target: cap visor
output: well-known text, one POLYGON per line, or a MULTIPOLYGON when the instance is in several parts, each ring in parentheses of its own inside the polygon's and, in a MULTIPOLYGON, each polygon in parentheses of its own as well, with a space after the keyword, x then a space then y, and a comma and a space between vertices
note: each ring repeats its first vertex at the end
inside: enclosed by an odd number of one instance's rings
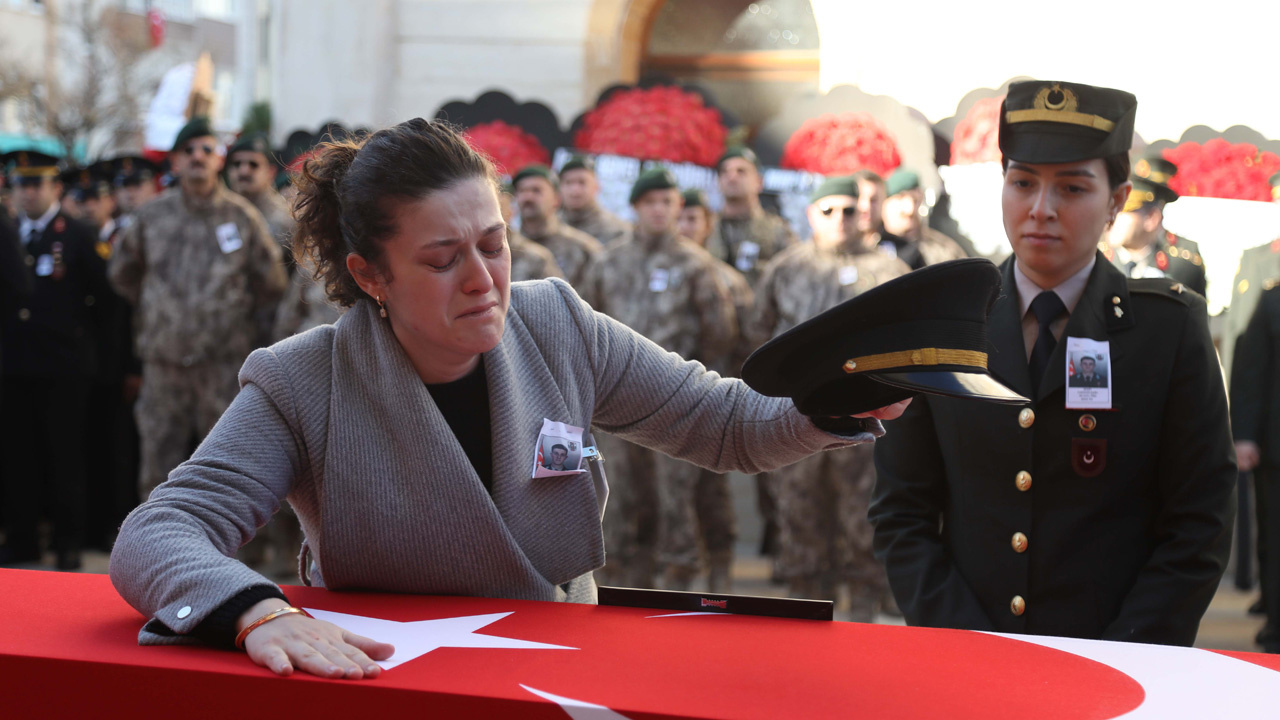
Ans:
POLYGON ((1027 404, 1031 400, 1020 395, 988 375, 980 373, 925 371, 914 372, 878 373, 870 376, 877 381, 896 387, 925 393, 958 398, 969 398, 1004 404, 1027 404))

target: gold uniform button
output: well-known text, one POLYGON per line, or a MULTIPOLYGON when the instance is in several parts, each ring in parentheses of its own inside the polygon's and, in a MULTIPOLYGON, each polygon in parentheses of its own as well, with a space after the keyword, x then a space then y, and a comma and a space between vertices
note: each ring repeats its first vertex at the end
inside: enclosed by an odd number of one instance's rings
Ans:
POLYGON ((1030 473, 1026 471, 1021 471, 1016 474, 1015 482, 1018 490, 1024 492, 1030 489, 1032 485, 1032 477, 1030 473))
POLYGON ((28 308, 21 308, 18 313, 18 318, 22 321, 29 321, 31 314, 28 308))
POLYGON ((1017 595, 1012 598, 1010 605, 1011 613, 1016 616, 1020 616, 1024 614, 1026 607, 1026 603, 1023 597, 1019 595, 1017 595))
POLYGON ((1018 420, 1020 426, 1025 429, 1029 428, 1034 424, 1035 418, 1035 412, 1029 408, 1025 408, 1019 413, 1018 420))
POLYGON ((1011 544, 1014 551, 1018 553, 1022 553, 1025 552, 1028 546, 1028 539, 1026 535, 1020 532, 1016 532, 1012 537, 1011 544))

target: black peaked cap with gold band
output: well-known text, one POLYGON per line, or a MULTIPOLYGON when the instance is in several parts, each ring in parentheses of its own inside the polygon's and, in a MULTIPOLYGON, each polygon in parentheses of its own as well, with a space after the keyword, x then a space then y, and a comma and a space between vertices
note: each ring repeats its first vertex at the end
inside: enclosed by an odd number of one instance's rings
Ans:
POLYGON ((999 146, 1006 160, 1035 164, 1070 163, 1128 153, 1132 144, 1137 105, 1135 96, 1125 91, 1060 81, 1023 81, 1011 85, 1001 109, 999 131, 999 146))
POLYGON ((1126 212, 1133 212, 1144 206, 1158 201, 1168 203, 1176 201, 1180 195, 1169 186, 1169 182, 1177 172, 1177 165, 1157 155, 1151 155, 1135 161, 1130 179, 1133 188, 1123 209, 1126 212))
POLYGON ((1030 402, 988 375, 987 316, 998 295, 1001 281, 999 270, 989 261, 978 257, 936 264, 884 283, 797 326, 766 343, 747 359, 741 375, 750 387, 767 396, 791 397, 800 411, 810 416, 845 416, 877 409, 922 393, 1014 404, 1030 402))
POLYGON ((8 175, 19 180, 27 178, 59 177, 61 168, 59 159, 49 154, 36 151, 21 150, 8 153, 5 157, 8 175))

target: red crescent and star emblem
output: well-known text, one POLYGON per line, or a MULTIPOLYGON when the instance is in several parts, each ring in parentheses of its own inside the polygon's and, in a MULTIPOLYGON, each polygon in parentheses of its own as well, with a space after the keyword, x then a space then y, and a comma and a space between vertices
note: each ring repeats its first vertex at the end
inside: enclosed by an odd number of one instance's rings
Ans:
POLYGON ((1169 259, 1165 252, 1161 251, 1156 253, 1156 265, 1159 270, 1164 271, 1168 269, 1169 265, 1169 259))

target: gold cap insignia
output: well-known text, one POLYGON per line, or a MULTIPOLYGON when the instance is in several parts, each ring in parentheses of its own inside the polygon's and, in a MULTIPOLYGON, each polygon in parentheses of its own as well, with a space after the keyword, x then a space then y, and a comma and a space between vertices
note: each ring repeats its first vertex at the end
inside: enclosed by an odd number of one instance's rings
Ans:
POLYGON ((1053 122, 1079 125, 1110 133, 1115 129, 1116 123, 1098 115, 1078 112, 1079 100, 1074 92, 1055 83, 1051 86, 1042 87, 1033 100, 1033 108, 1005 112, 1006 123, 1034 122, 1053 122))
POLYGON ((1134 165, 1134 173, 1139 177, 1144 179, 1149 177, 1151 173, 1151 168, 1149 162, 1145 159, 1141 159, 1134 165))
POLYGON ((1054 85, 1041 88, 1034 100, 1033 105, 1036 109, 1065 112, 1076 112, 1078 105, 1078 99, 1074 93, 1068 89, 1061 88, 1060 84, 1055 83, 1054 85))

